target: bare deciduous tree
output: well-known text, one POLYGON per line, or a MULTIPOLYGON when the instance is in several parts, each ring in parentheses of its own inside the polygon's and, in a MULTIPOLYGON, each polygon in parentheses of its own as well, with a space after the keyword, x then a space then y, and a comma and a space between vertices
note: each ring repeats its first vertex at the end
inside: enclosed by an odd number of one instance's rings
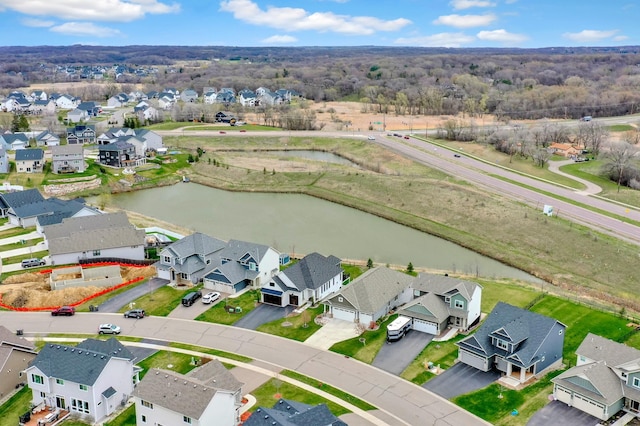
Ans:
POLYGON ((627 142, 621 142, 612 145, 605 155, 605 170, 612 180, 617 181, 617 191, 619 192, 621 184, 625 181, 630 181, 633 177, 629 172, 633 170, 637 172, 637 166, 633 164, 637 161, 639 151, 627 142))

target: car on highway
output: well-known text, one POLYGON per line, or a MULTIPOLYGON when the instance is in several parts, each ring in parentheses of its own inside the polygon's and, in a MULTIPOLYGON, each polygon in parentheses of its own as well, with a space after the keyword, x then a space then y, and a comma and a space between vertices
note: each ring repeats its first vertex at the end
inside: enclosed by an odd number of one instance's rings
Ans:
POLYGON ((53 316, 71 316, 75 314, 75 308, 72 306, 62 306, 52 311, 51 314, 53 316))
POLYGON ((375 140, 375 137, 373 136, 368 136, 368 138, 366 139, 371 140, 375 140))
POLYGON ((456 153, 455 155, 454 153, 454 157, 457 158, 461 158, 461 155, 456 153))
POLYGON ((207 304, 209 304, 219 299, 220 297, 220 293, 218 292, 209 292, 202 297, 202 303, 207 304))
POLYGON ((405 134, 404 139, 408 139, 406 140, 410 139, 410 137, 406 135, 405 134))
POLYGON ((222 134, 226 134, 226 131, 221 131, 218 133, 222 134))
POLYGON ((124 317, 127 318, 144 318, 145 316, 145 311, 142 309, 132 309, 125 312, 124 313, 124 317))
POLYGON ((244 132, 243 133, 247 131, 245 129, 241 129, 243 130, 240 130, 240 132, 244 132))
POLYGON ((107 324, 103 324, 99 325, 98 329, 98 333, 101 334, 120 334, 121 330, 120 327, 114 324, 106 323, 107 324))

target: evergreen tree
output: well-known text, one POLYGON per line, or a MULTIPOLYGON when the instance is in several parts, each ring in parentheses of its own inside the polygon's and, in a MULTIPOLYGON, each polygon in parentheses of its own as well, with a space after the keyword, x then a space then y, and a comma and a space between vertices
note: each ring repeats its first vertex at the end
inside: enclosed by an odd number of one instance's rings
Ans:
POLYGON ((374 266, 373 262, 371 258, 369 258, 366 265, 368 269, 370 269, 374 266))

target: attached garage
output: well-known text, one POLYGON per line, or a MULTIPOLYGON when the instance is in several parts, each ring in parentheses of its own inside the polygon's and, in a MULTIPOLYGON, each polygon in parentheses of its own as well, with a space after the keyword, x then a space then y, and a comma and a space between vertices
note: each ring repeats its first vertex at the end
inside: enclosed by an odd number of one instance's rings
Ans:
POLYGON ((335 307, 333 307, 332 310, 333 318, 352 322, 355 322, 356 316, 354 311, 344 309, 335 307))
POLYGON ((569 405, 573 404, 572 403, 572 392, 564 388, 557 385, 555 387, 555 398, 560 401, 569 405))
POLYGON ((438 328, 438 324, 434 322, 427 321, 415 318, 413 321, 413 330, 414 330, 435 335, 439 334, 438 328))
POLYGON ((459 352, 458 359, 462 362, 473 367, 482 371, 489 371, 489 363, 487 358, 480 356, 468 351, 464 350, 460 347, 459 352))
POLYGON ((265 303, 283 307, 283 292, 276 290, 265 288, 261 289, 262 298, 262 302, 265 303))
POLYGON ((578 409, 599 418, 603 418, 604 407, 603 405, 592 400, 584 397, 578 394, 574 394, 573 402, 573 406, 578 409))

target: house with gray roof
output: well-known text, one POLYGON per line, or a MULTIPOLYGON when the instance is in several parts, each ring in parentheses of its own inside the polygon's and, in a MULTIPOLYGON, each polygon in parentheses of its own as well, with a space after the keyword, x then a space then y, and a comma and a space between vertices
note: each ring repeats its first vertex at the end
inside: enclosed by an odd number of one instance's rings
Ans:
POLYGON ((18 336, 5 327, 0 324, 0 397, 5 397, 15 390, 20 385, 26 383, 26 378, 22 372, 28 367, 30 362, 36 357, 35 345, 31 342, 20 336, 18 336))
POLYGON ((482 288, 479 284, 447 276, 421 273, 412 284, 413 294, 414 299, 398 308, 397 313, 402 316, 411 318, 411 329, 435 335, 439 335, 449 328, 455 328, 462 331, 467 331, 471 326, 475 325, 480 321, 482 288))
POLYGON ((346 286, 342 287, 338 293, 329 297, 322 302, 325 306, 325 310, 334 318, 364 324, 368 326, 373 322, 377 321, 391 311, 411 300, 413 292, 411 286, 416 277, 381 266, 368 270, 346 286))
POLYGON ((551 369, 560 367, 562 363, 563 344, 566 326, 555 319, 501 302, 498 302, 492 311, 487 316, 482 324, 474 334, 458 342, 458 360, 482 371, 497 370, 519 383, 524 383, 551 369))
POLYGON ((186 89, 180 93, 180 99, 184 102, 196 102, 198 98, 198 93, 193 89, 186 89))
POLYGON ((279 270, 279 262, 280 254, 272 248, 266 245, 236 240, 229 240, 223 249, 216 253, 216 260, 212 263, 203 279, 205 288, 227 293, 235 293, 248 286, 258 288, 271 279, 279 270))
POLYGON ((10 217, 10 223, 19 224, 18 222, 19 216, 17 216, 16 210, 28 205, 44 201, 44 198, 37 188, 33 188, 22 191, 19 191, 0 193, 0 217, 10 217), (12 215, 15 220, 11 220, 12 215))
POLYGON ((25 149, 29 144, 29 140, 27 136, 23 133, 5 133, 0 135, 0 143, 3 148, 7 150, 14 150, 25 149))
POLYGON ((76 108, 67 113, 66 118, 66 122, 69 123, 79 123, 88 121, 90 117, 88 111, 82 109, 76 108))
MULTIPOLYGON (((140 158, 137 155, 135 146, 123 140, 119 139, 114 142, 104 145, 99 145, 98 163, 118 168, 133 166, 136 165, 136 160, 140 158)), ((139 160, 143 161, 144 157, 139 160)))
POLYGON ((32 392, 32 404, 37 405, 43 404, 52 409, 57 408, 67 410, 74 414, 89 419, 92 424, 102 421, 118 409, 129 399, 138 380, 139 369, 134 366, 134 355, 115 338, 105 340, 88 339, 74 346, 50 343, 45 345, 25 371, 28 385, 32 392))
POLYGON ((57 174, 60 173, 83 173, 86 169, 86 164, 84 160, 84 149, 82 145, 72 145, 69 144, 65 145, 51 146, 52 162, 52 172, 57 174))
POLYGON ((21 149, 15 152, 15 157, 16 171, 19 173, 42 173, 43 171, 45 161, 44 158, 44 151, 38 147, 33 149, 21 149))
POLYGON ((188 424, 192 426, 235 426, 240 424, 240 415, 239 410, 242 405, 242 385, 219 360, 209 360, 201 366, 184 375, 170 370, 156 369, 150 370, 136 387, 132 394, 135 402, 136 420, 136 425, 173 425, 188 424))
POLYGON ((76 126, 67 128, 66 132, 67 134, 67 144, 92 144, 96 143, 96 132, 95 125, 76 125, 76 126))
POLYGON ((108 258, 119 258, 131 260, 145 260, 144 248, 146 235, 144 229, 138 229, 130 223, 124 211, 97 215, 65 218, 58 224, 44 226, 43 231, 52 265, 74 264, 82 260, 108 258))
POLYGON ((576 351, 577 358, 576 365, 558 376, 552 379, 554 385, 553 394, 554 398, 600 419, 605 421, 609 419, 621 410, 631 413, 636 417, 640 411, 640 351, 636 349, 589 332, 576 351))
POLYGON ((56 135, 47 130, 38 133, 34 135, 34 137, 37 146, 55 146, 60 145, 60 138, 56 135))
POLYGON ((7 150, 3 148, 0 148, 0 174, 5 174, 10 172, 10 164, 8 156, 7 150))
POLYGON ((245 426, 293 426, 297 425, 312 426, 347 426, 347 424, 332 414, 326 404, 320 404, 315 406, 285 399, 281 399, 276 402, 272 408, 259 407, 243 424, 245 426))
POLYGON ((334 256, 324 256, 315 252, 307 255, 299 261, 276 275, 263 285, 261 290, 261 302, 283 307, 288 305, 301 306, 309 302, 314 304, 330 295, 339 291, 343 282, 343 271, 340 259, 334 256))
POLYGON ((181 239, 164 248, 159 254, 160 260, 155 264, 159 278, 167 279, 172 283, 180 285, 192 285, 197 283, 215 266, 215 262, 219 260, 219 251, 226 247, 226 242, 198 232, 181 239))

